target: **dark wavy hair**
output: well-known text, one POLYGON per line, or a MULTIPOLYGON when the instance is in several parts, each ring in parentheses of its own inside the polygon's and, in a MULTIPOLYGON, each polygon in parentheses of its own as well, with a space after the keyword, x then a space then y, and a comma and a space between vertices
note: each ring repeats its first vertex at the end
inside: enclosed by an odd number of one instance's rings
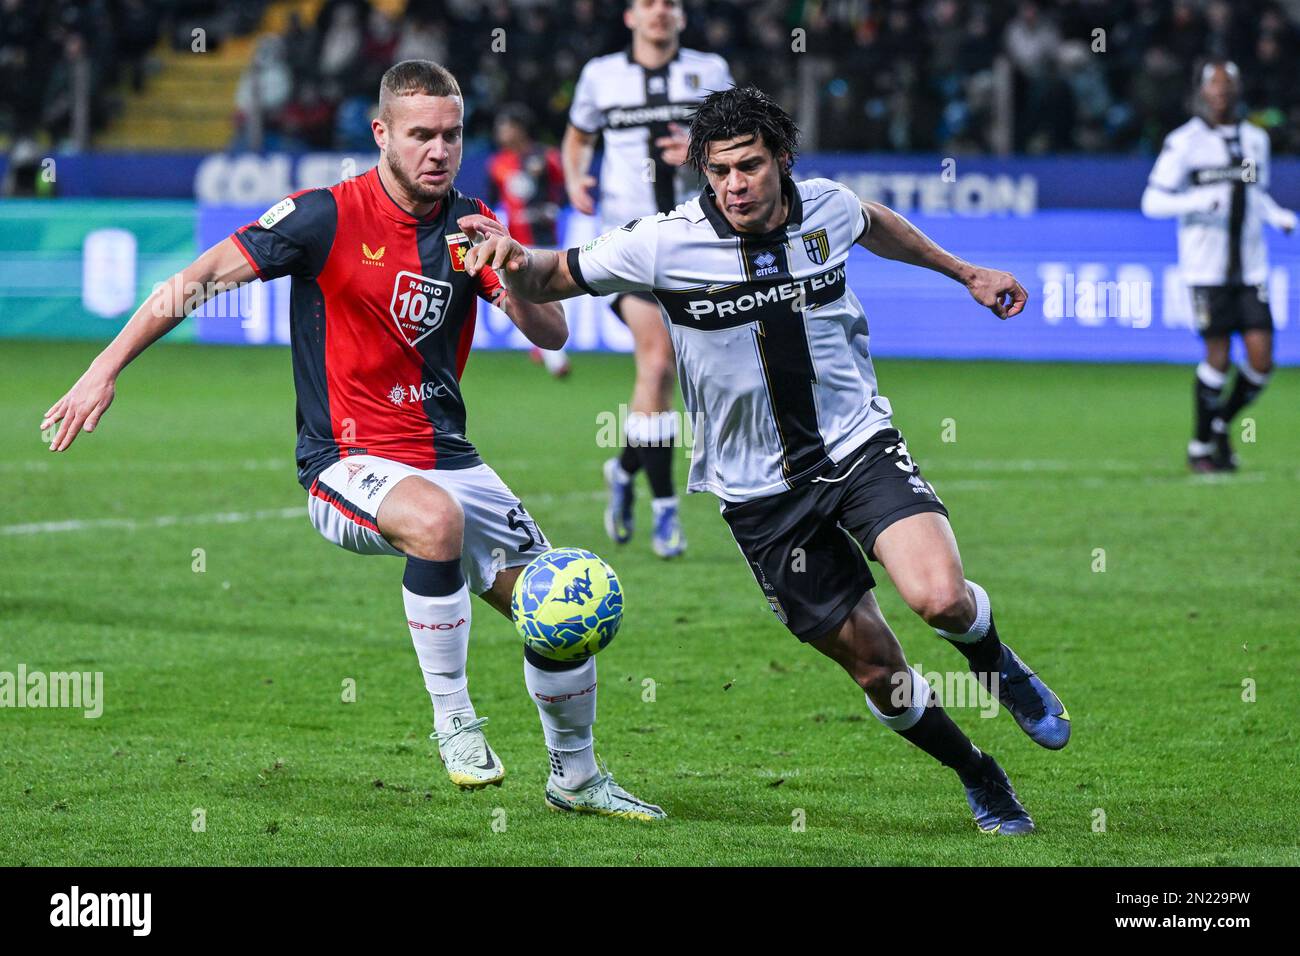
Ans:
POLYGON ((790 117, 768 94, 751 85, 712 92, 700 103, 691 120, 687 162, 699 172, 704 173, 709 142, 747 136, 760 137, 774 157, 787 152, 788 160, 782 171, 788 175, 798 152, 799 130, 790 117))

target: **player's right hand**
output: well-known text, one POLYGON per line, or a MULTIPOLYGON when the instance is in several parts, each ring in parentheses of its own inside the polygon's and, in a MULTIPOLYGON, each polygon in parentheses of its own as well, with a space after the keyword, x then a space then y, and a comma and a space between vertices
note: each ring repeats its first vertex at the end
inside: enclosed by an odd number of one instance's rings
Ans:
POLYGON ((463 262, 467 273, 471 276, 477 275, 485 266, 491 268, 504 279, 508 274, 527 267, 531 259, 531 253, 520 243, 508 235, 491 234, 482 242, 474 246, 465 254, 463 262))
POLYGON ((578 212, 588 215, 595 214, 595 203, 590 192, 597 186, 597 179, 590 175, 585 175, 575 180, 570 180, 567 184, 567 190, 570 202, 578 212))
POLYGON ((113 378, 98 370, 92 365, 73 387, 46 412, 40 426, 43 431, 58 421, 62 423, 48 446, 52 452, 65 451, 82 430, 92 432, 115 397, 115 384, 113 378))

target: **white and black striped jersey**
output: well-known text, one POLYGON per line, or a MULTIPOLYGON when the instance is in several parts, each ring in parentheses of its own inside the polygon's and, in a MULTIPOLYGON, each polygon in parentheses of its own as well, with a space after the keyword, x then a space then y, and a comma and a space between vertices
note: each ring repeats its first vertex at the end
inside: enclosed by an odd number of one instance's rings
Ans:
POLYGON ((877 391, 865 313, 846 281, 846 256, 870 226, 858 196, 842 184, 822 178, 797 183, 785 177, 783 187, 789 205, 786 223, 764 235, 737 234, 715 205, 711 188, 671 211, 628 222, 567 253, 568 268, 579 285, 593 296, 634 290, 654 293, 671 334, 694 442, 688 490, 711 492, 730 502, 775 495, 819 476, 890 424, 891 406, 877 391))
POLYGON ((1178 243, 1180 270, 1184 282, 1193 286, 1258 285, 1268 281, 1268 253, 1261 229, 1274 205, 1267 194, 1270 170, 1270 143, 1265 131, 1247 122, 1214 127, 1198 116, 1169 133, 1149 178, 1149 188, 1183 196, 1204 196, 1200 211, 1183 212, 1178 218, 1178 243))
POLYGON ((584 133, 602 132, 604 140, 597 213, 605 229, 629 219, 671 210, 699 185, 687 167, 674 167, 663 163, 655 140, 669 134, 669 122, 686 127, 695 108, 709 92, 734 86, 727 62, 717 55, 679 48, 675 57, 661 68, 650 71, 633 60, 630 46, 625 51, 591 59, 580 72, 568 121, 584 133))

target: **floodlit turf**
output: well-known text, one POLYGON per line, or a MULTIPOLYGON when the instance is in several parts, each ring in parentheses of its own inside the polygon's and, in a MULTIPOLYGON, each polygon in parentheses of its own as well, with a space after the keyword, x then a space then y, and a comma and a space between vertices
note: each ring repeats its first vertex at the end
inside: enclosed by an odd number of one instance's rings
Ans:
MULTIPOLYGON (((310 528, 292 463, 294 417, 287 351, 160 346, 130 368, 100 429, 57 458, 42 447, 37 420, 93 356, 93 345, 0 343, 0 670, 103 672, 103 717, 56 709, 0 709, 0 864, 1300 864, 1295 821, 1300 677, 1296 665, 1300 372, 1282 370, 1256 408, 1257 442, 1241 446, 1242 474, 1222 480, 1191 477, 1182 464, 1192 389, 1190 368, 880 361, 878 369, 912 453, 949 507, 969 574, 990 591, 1002 634, 1063 698, 1074 720, 1074 741, 1059 754, 1036 748, 1006 716, 954 710, 957 721, 1004 765, 1041 831, 1029 840, 994 839, 976 832, 956 778, 875 722, 849 678, 789 636, 769 610, 708 495, 685 500, 686 558, 665 564, 650 554, 646 493, 638 504, 641 534, 625 548, 608 543, 602 530, 597 416, 626 398, 629 359, 577 355, 572 379, 556 383, 518 354, 475 354, 466 373, 470 436, 556 543, 593 548, 619 570, 628 600, 624 629, 601 658, 597 747, 622 785, 671 813, 662 826, 556 815, 542 805, 546 760, 536 713, 523 688, 520 644, 510 624, 476 601, 469 675, 477 707, 509 772, 504 788, 465 794, 449 785, 429 739, 430 710, 402 613, 399 560, 355 557, 328 544, 310 528), (956 442, 943 442, 944 419, 954 420, 956 442), (356 702, 341 701, 347 680, 356 681, 356 702)), ((911 659, 925 671, 961 670, 962 658, 905 609, 886 580, 879 596, 911 659)))

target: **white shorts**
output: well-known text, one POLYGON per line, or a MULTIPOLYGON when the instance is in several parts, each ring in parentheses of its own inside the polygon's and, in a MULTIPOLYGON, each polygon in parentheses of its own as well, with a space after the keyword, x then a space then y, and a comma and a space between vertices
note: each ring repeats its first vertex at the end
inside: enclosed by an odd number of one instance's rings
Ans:
POLYGON ((314 527, 328 540, 354 553, 404 556, 378 530, 375 517, 383 500, 396 484, 410 475, 419 476, 447 491, 461 505, 464 515, 463 571, 470 591, 479 595, 491 587, 500 569, 524 565, 551 546, 517 497, 486 463, 463 469, 422 469, 371 455, 355 455, 340 460, 321 472, 308 493, 309 517, 314 527))

